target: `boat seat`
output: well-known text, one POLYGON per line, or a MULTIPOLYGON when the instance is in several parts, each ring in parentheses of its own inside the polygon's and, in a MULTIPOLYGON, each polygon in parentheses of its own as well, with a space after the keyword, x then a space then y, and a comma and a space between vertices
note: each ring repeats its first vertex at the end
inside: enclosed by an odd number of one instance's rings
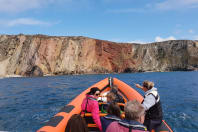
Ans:
MULTIPOLYGON (((85 120, 88 125, 89 132, 90 131, 99 131, 99 129, 96 125, 93 120, 92 115, 91 113, 85 113, 81 114, 82 118, 83 116, 85 120)), ((99 116, 102 117, 107 115, 107 113, 99 113, 99 116)))
MULTIPOLYGON (((82 118, 83 116, 85 120, 88 125, 89 131, 99 131, 99 130, 94 121, 93 122, 92 113, 88 112, 81 114, 82 118)), ((103 102, 99 102, 99 109, 100 111, 99 116, 102 117, 107 115, 107 114, 106 110, 105 113, 103 110, 105 105, 106 107, 107 103, 103 102)), ((120 107, 121 111, 124 111, 124 105, 126 104, 122 103, 118 103, 118 104, 120 107)), ((125 117, 124 112, 122 112, 121 117, 124 118, 125 117)))
MULTIPOLYGON (((91 113, 84 113, 86 114, 81 114, 82 118, 83 116, 87 124, 91 124, 95 124, 93 120, 92 115, 91 113)), ((102 117, 107 115, 107 113, 99 113, 99 116, 102 117)), ((91 125, 91 126, 92 126, 93 125, 91 125)))
MULTIPOLYGON (((107 103, 105 102, 99 102, 99 109, 101 112, 105 105, 107 108, 107 103)), ((125 104, 123 103, 117 103, 120 107, 121 111, 124 111, 124 108, 125 104)))

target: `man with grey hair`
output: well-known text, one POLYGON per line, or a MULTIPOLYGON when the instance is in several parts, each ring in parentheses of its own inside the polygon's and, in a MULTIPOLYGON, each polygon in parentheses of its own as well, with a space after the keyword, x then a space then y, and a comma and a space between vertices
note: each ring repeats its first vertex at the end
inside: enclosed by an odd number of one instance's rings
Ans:
POLYGON ((106 132, 131 132, 133 129, 133 132, 148 132, 146 127, 143 125, 142 125, 144 121, 145 112, 144 108, 138 101, 134 100, 135 101, 130 101, 126 104, 124 109, 125 115, 125 119, 121 120, 118 122, 116 121, 112 122, 106 130, 106 132))

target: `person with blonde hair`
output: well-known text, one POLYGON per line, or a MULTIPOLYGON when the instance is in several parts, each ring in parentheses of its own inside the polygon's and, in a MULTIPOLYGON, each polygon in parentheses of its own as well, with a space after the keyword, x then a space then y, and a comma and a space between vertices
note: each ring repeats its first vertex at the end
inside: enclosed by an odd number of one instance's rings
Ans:
POLYGON ((160 100, 160 97, 158 93, 157 88, 154 87, 154 83, 146 80, 146 81, 143 82, 143 86, 139 85, 140 84, 135 84, 137 88, 138 88, 142 89, 145 93, 144 99, 142 103, 142 104, 146 111, 146 113, 144 125, 147 126, 147 127, 150 132, 153 128, 154 129, 162 123, 163 115, 162 108, 160 100))
POLYGON ((125 115, 125 119, 119 121, 115 121, 110 124, 106 130, 106 132, 148 132, 146 127, 142 124, 144 121, 145 112, 144 108, 138 101, 134 100, 135 101, 131 101, 127 102, 124 108, 125 115))

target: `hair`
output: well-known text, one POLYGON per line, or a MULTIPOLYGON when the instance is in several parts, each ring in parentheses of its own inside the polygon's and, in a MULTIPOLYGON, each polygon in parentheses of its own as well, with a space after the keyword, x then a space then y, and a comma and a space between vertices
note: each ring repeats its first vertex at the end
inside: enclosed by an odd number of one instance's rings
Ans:
POLYGON ((109 98, 111 102, 115 101, 116 97, 114 93, 113 92, 109 92, 107 95, 107 98, 109 98))
POLYGON ((136 100, 131 101, 127 102, 127 103, 124 108, 125 114, 125 118, 129 120, 136 120, 140 118, 145 112, 145 110, 143 106, 136 100))
POLYGON ((111 93, 112 91, 115 95, 116 93, 117 95, 118 89, 117 85, 113 85, 111 89, 111 93))
POLYGON ((114 102, 109 104, 107 109, 107 113, 111 115, 114 115, 120 118, 121 116, 120 111, 121 111, 119 106, 114 102))
POLYGON ((97 92, 95 91, 99 91, 101 90, 97 87, 92 87, 88 93, 86 94, 91 95, 93 95, 97 92))
POLYGON ((113 85, 113 87, 112 88, 116 90, 118 90, 118 86, 117 85, 113 85))
POLYGON ((143 83, 143 87, 144 87, 149 90, 153 88, 154 87, 154 83, 150 81, 145 80, 143 83))
POLYGON ((68 122, 66 127, 65 132, 88 132, 88 128, 86 123, 84 119, 85 118, 82 118, 79 114, 76 114, 72 115, 68 122))

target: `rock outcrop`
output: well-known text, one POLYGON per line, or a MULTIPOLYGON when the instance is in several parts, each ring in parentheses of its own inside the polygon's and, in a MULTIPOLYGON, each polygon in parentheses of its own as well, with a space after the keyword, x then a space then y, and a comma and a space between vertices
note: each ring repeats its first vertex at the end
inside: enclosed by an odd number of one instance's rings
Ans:
POLYGON ((24 76, 32 77, 36 77, 43 76, 43 73, 41 68, 37 66, 35 66, 31 67, 28 71, 25 72, 24 76))
POLYGON ((83 37, 64 37, 62 36, 58 37, 54 36, 36 35, 25 35, 22 34, 18 35, 0 35, 0 76, 9 76, 13 75, 30 76, 55 75, 72 74, 81 74, 104 73, 140 72, 155 71, 160 72, 164 71, 193 70, 198 70, 198 42, 189 40, 176 40, 140 45, 142 44, 118 43, 94 39, 83 37))

